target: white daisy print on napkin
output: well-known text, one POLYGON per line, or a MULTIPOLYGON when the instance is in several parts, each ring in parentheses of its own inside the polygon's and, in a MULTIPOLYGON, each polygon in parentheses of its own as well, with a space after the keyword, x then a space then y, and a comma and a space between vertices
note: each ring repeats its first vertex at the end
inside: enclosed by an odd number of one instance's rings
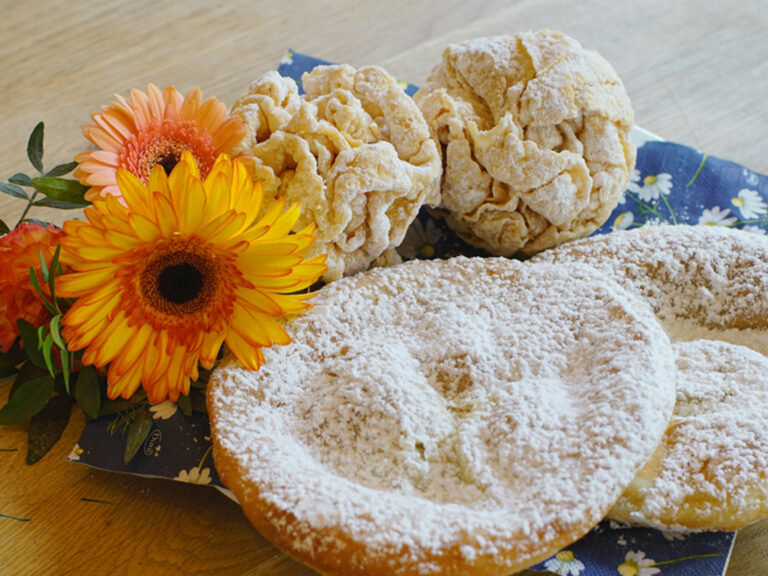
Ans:
POLYGON ((617 569, 621 576, 652 576, 659 573, 660 569, 653 566, 656 561, 645 557, 644 551, 629 551, 626 555, 623 563, 619 565, 617 569))
POLYGON ((166 420, 172 417, 177 412, 177 404, 167 399, 160 403, 152 405, 149 409, 152 413, 153 419, 157 420, 158 419, 166 420))
POLYGON ((403 241, 397 249, 398 253, 404 258, 411 259, 419 255, 427 257, 432 257, 435 253, 435 244, 441 240, 443 235, 441 230, 436 226, 434 220, 428 218, 426 225, 422 225, 421 221, 417 219, 409 226, 403 241))
POLYGON ((686 538, 686 534, 681 532, 663 530, 661 532, 664 538, 669 541, 684 541, 686 538))
POLYGON ((649 202, 659 199, 662 195, 666 196, 670 194, 672 190, 672 177, 669 173, 651 174, 647 175, 640 181, 640 174, 637 170, 633 170, 632 176, 628 186, 628 190, 636 194, 641 201, 645 202, 649 202))
POLYGON ((744 219, 754 219, 768 212, 768 206, 757 191, 746 188, 739 191, 736 197, 731 199, 731 203, 739 209, 741 214, 744 219))
POLYGON ((294 60, 294 56, 293 52, 289 50, 286 53, 282 58, 280 62, 281 65, 292 65, 294 60))
POLYGON ((178 481, 196 484, 205 485, 209 484, 211 482, 210 469, 209 467, 202 468, 195 466, 188 471, 182 469, 174 479, 178 481))
POLYGON ((698 222, 699 225, 710 225, 729 226, 737 222, 737 218, 729 216, 730 212, 730 209, 722 209, 715 205, 713 208, 703 210, 698 222))
POLYGON ((67 460, 74 461, 79 461, 80 459, 81 454, 83 454, 84 450, 80 447, 78 442, 73 448, 71 452, 67 458, 67 460))
POLYGON ((585 565, 575 557, 572 551, 568 550, 562 550, 553 557, 544 563, 544 567, 551 572, 561 576, 579 576, 580 573, 585 570, 585 565))
POLYGON ((625 230, 631 227, 634 222, 634 213, 630 211, 626 211, 619 214, 615 219, 613 223, 613 230, 625 230))

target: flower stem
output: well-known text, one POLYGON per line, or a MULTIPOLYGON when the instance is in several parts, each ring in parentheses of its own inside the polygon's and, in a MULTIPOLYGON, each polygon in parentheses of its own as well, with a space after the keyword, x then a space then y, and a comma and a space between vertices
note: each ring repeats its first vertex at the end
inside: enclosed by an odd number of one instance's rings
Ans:
POLYGON ((38 189, 34 189, 32 195, 28 201, 27 205, 18 221, 14 227, 18 227, 23 221, 27 214, 31 208, 36 197, 38 193, 38 189))
POLYGON ((724 555, 723 553, 707 553, 709 554, 692 555, 670 560, 655 562, 650 566, 657 566, 695 559, 715 557, 720 557, 724 555))
MULTIPOLYGON (((658 217, 659 219, 668 224, 669 220, 659 213, 659 211, 653 206, 639 199, 639 197, 628 191, 625 194, 637 203, 646 213, 650 213, 658 217)), ((674 219, 674 213, 672 213, 673 217, 674 219)))
POLYGON ((697 170, 694 175, 689 181, 686 185, 686 188, 692 186, 699 176, 708 158, 708 154, 704 154, 697 170))
POLYGON ((678 219, 677 221, 676 215, 669 202, 666 196, 667 195, 661 194, 662 199, 667 207, 673 222, 673 224, 677 225, 678 223, 678 219))
POLYGON ((212 445, 208 447, 208 448, 201 459, 199 463, 198 468, 199 470, 202 469, 203 464, 211 452, 212 448, 212 445))
POLYGON ((762 217, 764 218, 754 219, 740 220, 734 223, 734 226, 738 225, 753 224, 757 224, 764 225, 768 224, 768 217, 762 217))

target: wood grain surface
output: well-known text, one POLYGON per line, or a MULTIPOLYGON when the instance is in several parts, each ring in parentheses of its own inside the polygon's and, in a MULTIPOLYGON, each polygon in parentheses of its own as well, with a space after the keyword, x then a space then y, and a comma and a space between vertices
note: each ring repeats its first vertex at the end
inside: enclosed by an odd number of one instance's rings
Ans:
MULTIPOLYGON (((386 2, 357 0, 277 1, 232 0, 218 4, 200 1, 116 1, 0 0, 0 181, 29 168, 24 152, 28 135, 38 121, 45 121, 47 166, 70 160, 87 146, 79 127, 115 93, 123 94, 152 82, 162 86, 172 84, 184 92, 196 86, 230 106, 254 78, 275 67, 289 48, 337 62, 383 65, 398 77, 419 84, 435 63, 446 43, 483 35, 511 33, 544 27, 561 30, 602 53, 616 67, 632 98, 637 124, 664 137, 740 163, 756 171, 768 173, 768 34, 768 4, 763 0, 707 1, 557 0, 491 0, 483 2, 391 0, 386 2)), ((72 423, 54 450, 35 466, 25 466, 26 432, 24 426, 0 428, 0 575, 129 574, 309 575, 313 572, 287 559, 253 530, 236 505, 213 489, 102 472, 64 461, 84 426, 81 415, 74 411, 72 423)), ((768 521, 739 532, 727 576, 768 575, 768 521)), ((23 209, 19 200, 0 198, 0 218, 13 225, 23 209)), ((60 223, 63 214, 38 211, 34 215, 60 223)), ((0 383, 0 400, 5 401, 10 385, 0 383)))

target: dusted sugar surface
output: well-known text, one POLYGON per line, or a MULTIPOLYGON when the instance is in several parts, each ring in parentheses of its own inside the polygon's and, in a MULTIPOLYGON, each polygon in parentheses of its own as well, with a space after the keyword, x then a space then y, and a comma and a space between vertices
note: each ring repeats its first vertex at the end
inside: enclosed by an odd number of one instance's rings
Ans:
POLYGON ((232 113, 243 121, 247 134, 237 150, 253 154, 254 179, 263 183, 267 208, 282 197, 289 203, 300 202, 302 212, 295 229, 316 224, 316 240, 308 251, 310 255, 327 254, 325 282, 361 271, 391 257, 423 204, 438 204, 441 169, 439 153, 420 110, 392 76, 380 67, 369 66, 356 69, 348 65, 317 66, 302 78, 303 96, 294 81, 272 71, 257 79, 233 106, 232 113))
POLYGON ((535 259, 566 265, 587 263, 645 299, 655 311, 672 341, 677 360, 678 384, 676 411, 661 445, 609 515, 616 519, 660 528, 735 530, 768 516, 768 237, 740 230, 705 226, 657 226, 586 239, 548 251, 535 259))
POLYGON ((214 373, 208 391, 217 469, 257 528, 284 551, 325 574, 506 574, 533 565, 585 534, 601 519, 656 447, 671 415, 674 401, 674 358, 665 335, 649 308, 585 266, 561 267, 496 259, 458 258, 442 261, 415 261, 342 279, 322 289, 313 300, 315 308, 285 326, 294 341, 288 346, 265 351, 268 360, 259 372, 249 372, 228 357, 214 373))
POLYGON ((628 136, 634 119, 628 94, 615 71, 605 59, 562 33, 542 30, 513 35, 477 38, 446 47, 441 60, 414 97, 442 150, 444 171, 441 189, 440 215, 444 215, 448 224, 469 243, 499 256, 529 255, 595 231, 608 217, 628 184, 637 153, 628 136))
POLYGON ((610 514, 613 518, 665 528, 736 530, 768 516, 768 358, 746 347, 719 341, 700 339, 690 342, 679 342, 674 345, 677 356, 678 388, 675 412, 663 441, 652 459, 637 476, 610 514))

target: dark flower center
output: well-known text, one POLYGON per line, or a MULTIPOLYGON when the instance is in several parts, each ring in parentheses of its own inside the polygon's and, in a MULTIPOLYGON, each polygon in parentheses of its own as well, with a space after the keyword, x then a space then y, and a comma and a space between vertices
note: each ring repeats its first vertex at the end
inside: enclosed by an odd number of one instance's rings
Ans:
POLYGON ((184 243, 180 243, 163 249, 158 247, 157 256, 150 261, 144 269, 140 278, 141 289, 147 302, 155 309, 164 313, 177 316, 186 316, 202 310, 210 301, 214 294, 216 285, 217 269, 215 262, 205 250, 201 250, 199 246, 184 243))
POLYGON ((171 171, 176 165, 179 161, 181 155, 171 152, 166 154, 160 155, 156 160, 156 164, 162 166, 165 171, 166 175, 170 175, 171 171))
POLYGON ((168 266, 161 271, 157 280, 157 285, 160 295, 167 300, 176 304, 182 304, 190 301, 196 298, 202 289, 204 278, 202 272, 192 264, 186 262, 184 263, 168 266))

